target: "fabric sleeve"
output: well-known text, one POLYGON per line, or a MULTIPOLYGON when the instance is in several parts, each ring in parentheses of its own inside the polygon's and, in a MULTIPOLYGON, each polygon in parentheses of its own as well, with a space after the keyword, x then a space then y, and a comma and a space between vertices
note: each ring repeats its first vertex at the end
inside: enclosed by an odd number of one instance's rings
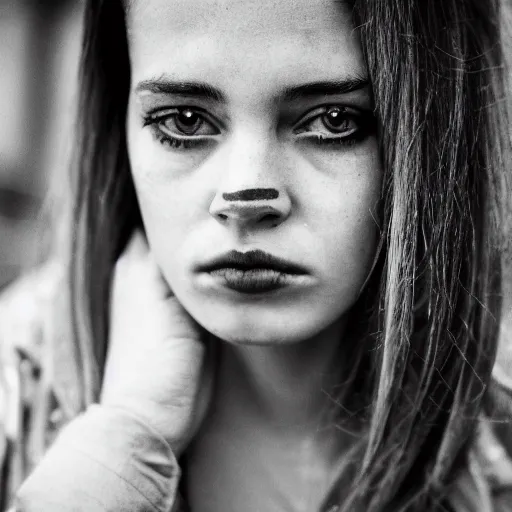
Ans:
POLYGON ((168 512, 175 509, 180 471, 177 461, 166 441, 146 424, 126 411, 92 405, 87 411, 68 424, 59 435, 42 460, 19 489, 15 498, 14 509, 20 512, 126 512, 168 512))

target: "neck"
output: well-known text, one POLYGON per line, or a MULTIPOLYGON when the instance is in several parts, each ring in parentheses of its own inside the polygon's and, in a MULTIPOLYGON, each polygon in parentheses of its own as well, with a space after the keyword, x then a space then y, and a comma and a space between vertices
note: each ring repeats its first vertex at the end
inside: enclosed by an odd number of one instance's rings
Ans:
MULTIPOLYGON (((187 480, 193 510, 212 510, 212 503, 221 502, 227 488, 231 502, 243 503, 246 510, 259 510, 263 498, 268 510, 297 509, 320 510, 320 504, 330 489, 339 484, 338 477, 352 458, 343 456, 353 444, 354 438, 343 433, 328 415, 336 409, 328 395, 334 385, 339 385, 344 369, 340 367, 344 321, 340 321, 313 338, 292 345, 272 346, 238 345, 222 342, 218 345, 219 355, 216 383, 208 418, 203 424, 188 453, 187 480), (257 495, 257 505, 253 502, 257 495)), ((218 506, 219 510, 225 510, 226 506, 218 506)))
POLYGON ((215 410, 226 419, 241 418, 260 428, 281 429, 288 435, 293 433, 304 434, 317 431, 329 408, 333 386, 338 384, 342 370, 339 366, 339 352, 345 324, 343 319, 335 323, 313 338, 291 345, 271 346, 237 345, 222 343, 215 401, 215 410))

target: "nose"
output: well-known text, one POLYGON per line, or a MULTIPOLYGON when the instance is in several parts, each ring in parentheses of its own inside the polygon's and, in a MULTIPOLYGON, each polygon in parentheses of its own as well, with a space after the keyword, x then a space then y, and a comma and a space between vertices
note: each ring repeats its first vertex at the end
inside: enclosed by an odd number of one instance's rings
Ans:
POLYGON ((273 188, 249 188, 230 192, 224 192, 216 195, 210 206, 210 213, 215 219, 224 224, 232 225, 239 228, 253 228, 276 227, 286 220, 290 214, 291 208, 291 202, 288 195, 283 191, 273 188))
POLYGON ((217 153, 215 167, 218 173, 218 183, 215 194, 209 208, 210 215, 223 225, 239 230, 274 228, 280 225, 290 216, 292 207, 286 178, 289 165, 288 158, 275 137, 271 136, 265 119, 262 123, 257 116, 256 120, 251 118, 251 122, 241 119, 226 145, 217 153))

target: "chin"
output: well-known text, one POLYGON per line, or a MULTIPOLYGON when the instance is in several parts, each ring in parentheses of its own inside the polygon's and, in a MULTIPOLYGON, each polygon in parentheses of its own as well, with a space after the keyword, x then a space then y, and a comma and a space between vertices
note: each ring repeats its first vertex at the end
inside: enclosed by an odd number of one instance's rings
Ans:
POLYGON ((240 329, 228 330, 220 328, 222 329, 208 330, 213 334, 220 339, 226 342, 234 345, 247 346, 251 345, 256 346, 268 346, 287 345, 296 343, 303 341, 303 337, 293 335, 295 334, 287 332, 285 336, 283 333, 273 331, 267 328, 267 329, 263 335, 259 332, 247 329, 240 329))
POLYGON ((254 345, 265 346, 288 345, 299 343, 312 338, 323 331, 336 320, 324 317, 318 318, 311 316, 307 317, 302 312, 294 314, 291 310, 284 314, 276 314, 260 315, 254 314, 246 316, 234 313, 221 315, 217 313, 208 314, 203 308, 197 315, 191 312, 196 321, 200 324, 209 332, 218 338, 235 345, 254 345))
POLYGON ((271 346, 296 344, 318 336, 331 327, 335 327, 339 321, 344 319, 356 299, 355 286, 354 293, 346 286, 335 293, 330 289, 321 293, 290 293, 263 295, 259 297, 241 297, 236 301, 229 295, 210 293, 205 294, 185 280, 176 279, 171 286, 176 296, 183 306, 199 325, 214 336, 231 344, 271 346))

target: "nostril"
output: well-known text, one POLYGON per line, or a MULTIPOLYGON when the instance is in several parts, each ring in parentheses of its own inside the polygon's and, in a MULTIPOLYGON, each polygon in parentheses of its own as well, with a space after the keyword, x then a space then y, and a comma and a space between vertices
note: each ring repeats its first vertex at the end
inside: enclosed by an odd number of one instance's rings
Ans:
POLYGON ((279 219, 279 215, 278 214, 274 214, 268 213, 270 214, 266 214, 260 218, 260 222, 271 222, 275 221, 279 219))
POLYGON ((222 220, 227 220, 227 218, 228 218, 226 214, 223 214, 219 213, 218 215, 218 219, 219 218, 222 220))

